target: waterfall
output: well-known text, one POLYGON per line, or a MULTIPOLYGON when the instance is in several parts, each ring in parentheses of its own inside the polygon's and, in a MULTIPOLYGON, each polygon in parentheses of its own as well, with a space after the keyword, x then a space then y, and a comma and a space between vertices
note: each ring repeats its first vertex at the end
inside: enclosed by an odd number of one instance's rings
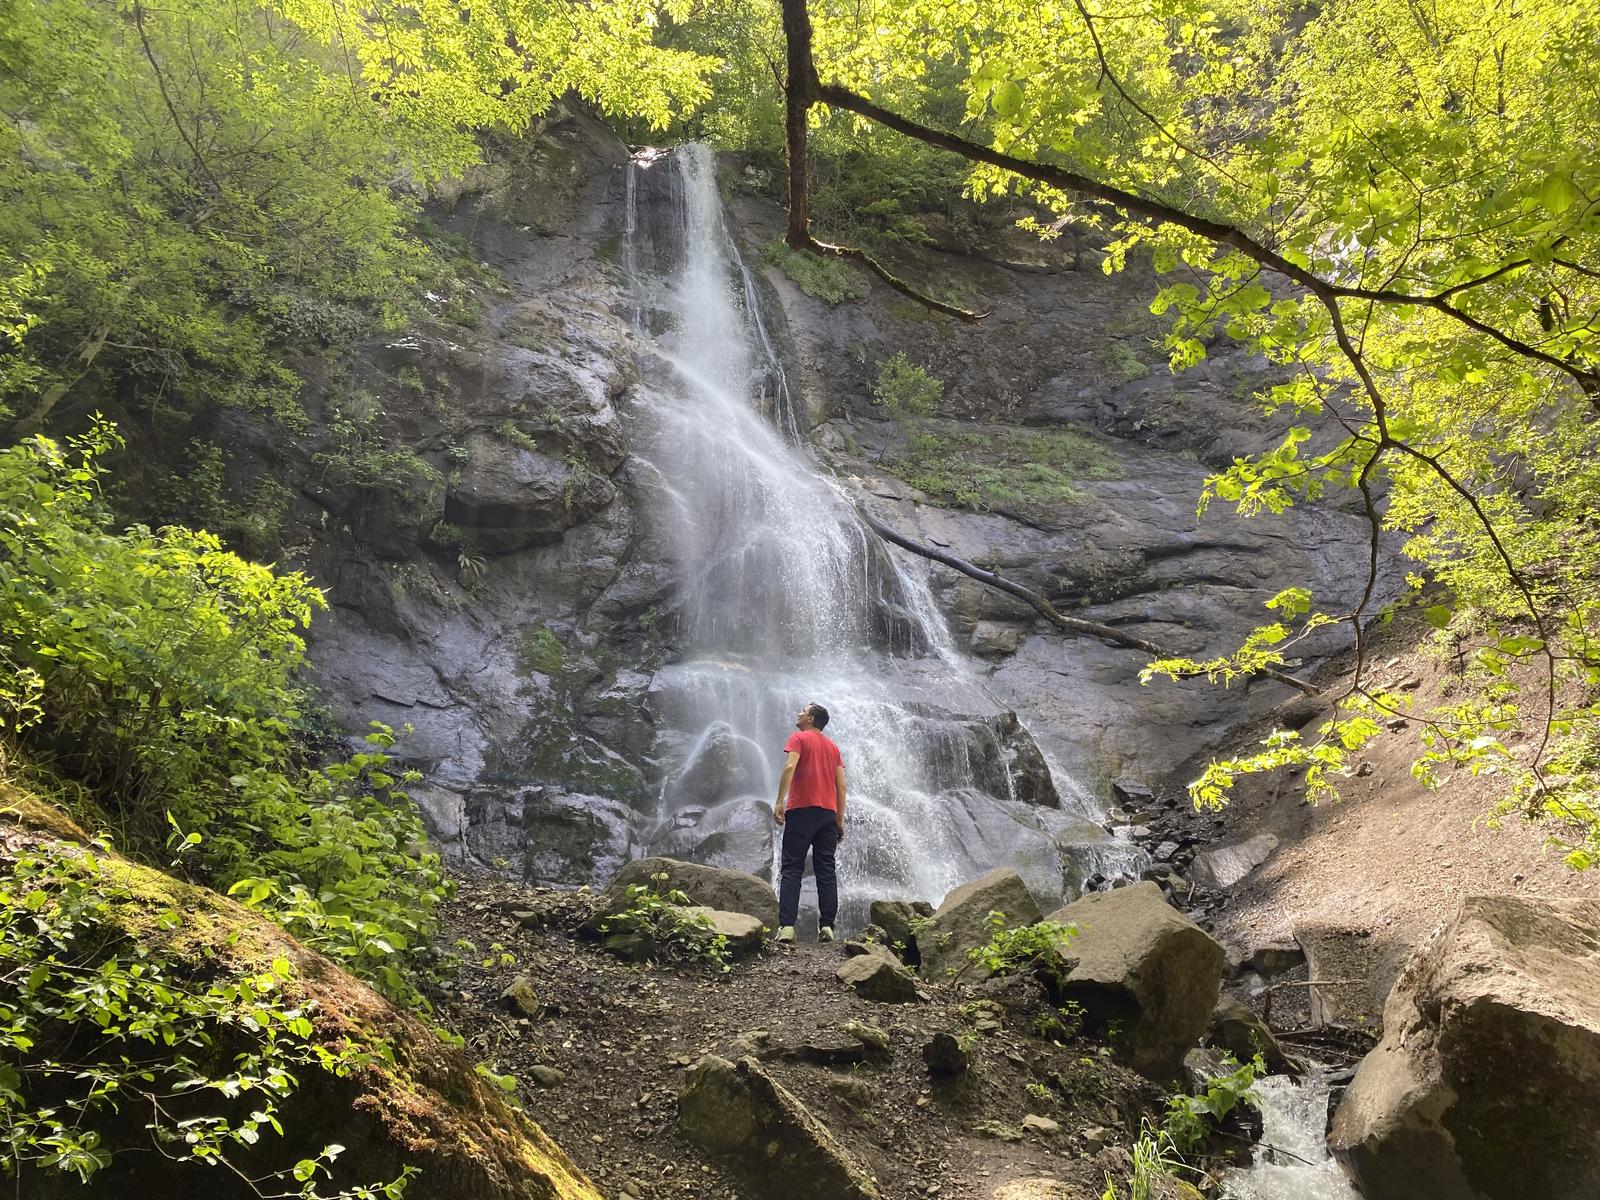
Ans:
POLYGON ((850 834, 841 849, 842 925, 860 926, 870 897, 941 898, 949 889, 999 864, 1018 868, 1045 904, 1077 890, 1082 878, 1069 847, 1102 838, 1081 816, 1061 811, 1051 774, 1033 740, 956 651, 923 576, 898 564, 857 517, 848 493, 811 458, 801 433, 803 421, 761 310, 758 289, 727 227, 710 150, 691 145, 638 156, 629 168, 623 262, 633 287, 633 319, 640 346, 640 379, 631 413, 649 522, 680 583, 667 620, 677 659, 656 674, 651 694, 662 787, 642 839, 646 849, 769 874, 776 854, 770 809, 793 716, 805 702, 821 702, 833 717, 826 731, 841 747, 849 783, 850 834))
POLYGON ((1326 1135, 1330 1090, 1326 1077, 1314 1073, 1298 1084, 1285 1076, 1271 1076, 1254 1085, 1264 1128, 1256 1160, 1250 1167, 1225 1172, 1220 1182, 1223 1200, 1359 1200, 1359 1196, 1327 1150, 1326 1135))

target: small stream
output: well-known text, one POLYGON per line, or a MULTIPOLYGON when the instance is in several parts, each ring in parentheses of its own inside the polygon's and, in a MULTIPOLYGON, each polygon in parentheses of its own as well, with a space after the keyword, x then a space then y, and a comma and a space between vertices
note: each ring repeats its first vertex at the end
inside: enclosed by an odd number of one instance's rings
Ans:
POLYGON ((1326 1128, 1331 1086, 1326 1075, 1313 1070, 1298 1084, 1285 1076, 1272 1076, 1257 1082, 1255 1089, 1265 1128, 1252 1166, 1228 1171, 1222 1178, 1221 1196, 1226 1200, 1360 1200, 1360 1193, 1350 1184, 1326 1147, 1326 1128))

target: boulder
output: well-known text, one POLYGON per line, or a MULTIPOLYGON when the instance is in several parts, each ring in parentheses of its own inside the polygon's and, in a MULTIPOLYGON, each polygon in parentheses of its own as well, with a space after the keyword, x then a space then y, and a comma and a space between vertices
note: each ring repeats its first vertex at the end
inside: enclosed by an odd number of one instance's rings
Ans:
POLYGON ((736 956, 750 953, 760 949, 767 926, 758 918, 742 912, 730 912, 699 905, 683 908, 684 917, 704 923, 708 939, 720 935, 727 939, 727 950, 736 956))
POLYGON ((1553 900, 1498 896, 1467 898, 1455 918, 1409 960, 1384 1008, 1384 1039, 1363 1061, 1336 1114, 1329 1143, 1370 1200, 1401 1200, 1424 1195, 1433 1200, 1596 1200, 1600 1193, 1594 1153, 1600 1144, 1600 1020, 1600 899, 1553 900))
POLYGON ((665 888, 684 892, 693 904, 729 913, 743 913, 756 918, 772 929, 777 926, 777 897, 771 885, 756 876, 724 868, 712 867, 661 857, 652 857, 632 861, 624 865, 597 900, 594 914, 580 929, 592 935, 598 932, 599 923, 624 908, 626 888, 635 885, 651 886, 653 875, 666 873, 665 888))
POLYGON ((1161 1080, 1177 1074, 1185 1054, 1205 1032, 1218 1000, 1224 957, 1223 948, 1190 919, 1166 903, 1156 884, 1145 882, 1107 892, 1089 894, 1050 915, 1049 920, 1079 926, 1079 936, 1058 946, 1065 966, 1057 986, 1061 997, 1082 1004, 1092 1028, 1119 1022, 1121 1046, 1135 1070, 1161 1080))
POLYGON ((1248 1062, 1257 1054, 1261 1055, 1268 1074, 1281 1074, 1299 1078, 1302 1073, 1301 1067, 1284 1052, 1269 1028, 1261 1018, 1235 997, 1225 995, 1219 1003, 1212 1019, 1207 1041, 1210 1046, 1226 1050, 1242 1063, 1248 1062))
POLYGON ((579 456, 549 446, 542 450, 525 432, 512 441, 505 436, 478 432, 467 435, 465 445, 470 459, 442 505, 444 519, 468 532, 473 545, 490 554, 502 554, 559 541, 564 533, 606 507, 618 494, 608 475, 579 462, 579 456))
POLYGON ((864 999, 886 1003, 905 1003, 918 1001, 916 980, 910 971, 887 951, 879 953, 863 953, 850 958, 836 970, 836 978, 864 999))
POLYGON ((1221 892, 1233 887, 1268 858, 1278 845, 1277 837, 1270 834, 1260 834, 1235 845, 1202 851, 1196 854, 1190 866, 1191 877, 1197 886, 1221 892))
POLYGON ((912 924, 932 916, 934 909, 924 901, 884 900, 873 900, 869 907, 869 921, 884 931, 890 945, 901 945, 903 959, 915 967, 921 960, 912 924))
POLYGON ((750 1200, 880 1200, 876 1184, 807 1108, 749 1057, 735 1063, 709 1054, 691 1069, 679 1097, 679 1130, 687 1140, 709 1151, 729 1156, 742 1170, 750 1200))
POLYGON ((1003 913, 1008 926, 1031 924, 1042 919, 1038 904, 1019 874, 1009 868, 997 868, 978 879, 958 887, 948 894, 918 938, 921 974, 929 978, 941 980, 970 966, 967 951, 987 944, 991 935, 987 920, 991 911, 1003 913))

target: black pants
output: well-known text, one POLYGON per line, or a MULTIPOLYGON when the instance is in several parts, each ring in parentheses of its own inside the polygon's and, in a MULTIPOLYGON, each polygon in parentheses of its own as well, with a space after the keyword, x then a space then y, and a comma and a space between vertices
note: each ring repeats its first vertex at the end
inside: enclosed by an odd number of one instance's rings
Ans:
POLYGON ((833 926, 836 917, 838 902, 835 856, 838 837, 837 818, 833 810, 814 806, 788 810, 783 828, 779 896, 779 926, 791 926, 796 923, 802 879, 807 851, 811 852, 819 905, 821 926, 833 926))

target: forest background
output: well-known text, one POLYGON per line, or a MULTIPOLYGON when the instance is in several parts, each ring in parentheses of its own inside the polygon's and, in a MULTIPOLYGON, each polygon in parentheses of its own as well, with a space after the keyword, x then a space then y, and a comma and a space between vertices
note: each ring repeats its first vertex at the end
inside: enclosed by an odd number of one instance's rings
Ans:
MULTIPOLYGON (((858 268, 965 320, 962 298, 931 294, 899 265, 924 241, 977 241, 1002 224, 1085 239, 1109 271, 1151 262, 1174 371, 1231 338, 1282 368, 1260 405, 1294 418, 1281 446, 1212 475, 1196 503, 1229 502, 1248 515, 1347 491, 1372 526, 1367 600, 1337 613, 1292 588, 1237 652, 1206 662, 1156 660, 1146 674, 1231 678, 1290 664, 1298 637, 1334 622, 1350 629, 1357 669, 1334 717, 1310 736, 1283 729, 1254 754, 1217 762, 1193 785, 1197 803, 1221 803, 1239 773, 1304 765, 1312 792, 1333 792, 1352 755, 1375 736, 1414 736, 1420 777, 1451 763, 1504 782, 1495 816, 1540 819, 1580 870, 1600 857, 1600 656, 1595 651, 1600 347, 1600 11, 1585 4, 1383 0, 1136 0, 1126 3, 553 3, 179 4, 0 2, 0 526, 0 767, 13 782, 61 799, 124 852, 235 894, 404 1003, 425 1007, 432 914, 447 884, 400 792, 386 729, 349 757, 298 680, 305 626, 323 600, 309 579, 249 562, 272 555, 280 497, 223 498, 217 448, 191 444, 187 489, 118 489, 135 466, 121 444, 185 444, 196 415, 223 405, 270 414, 286 439, 305 432, 298 397, 309 362, 336 360, 364 339, 423 318, 472 323, 481 268, 425 212, 486 165, 512 163, 545 112, 568 96, 597 109, 634 140, 700 138, 737 155, 791 204, 788 244, 769 253, 800 281, 843 300, 858 268), (1415 712, 1407 698, 1366 686, 1363 661, 1383 538, 1397 536, 1416 565, 1405 597, 1473 666, 1448 708, 1415 712)), ((74 946, 99 905, 76 863, 23 861, 5 895, 8 956, 81 954, 120 982, 122 1009, 99 1007, 72 970, 32 977, 7 1036, 37 1064, 65 1010, 118 1029, 130 995, 161 1011, 152 983, 119 954, 74 946), (77 910, 36 899, 73 892, 77 910)), ((25 1100, 29 1079, 0 1071, 14 1154, 90 1176, 103 1161, 91 1126, 25 1100)), ((381 489, 433 470, 379 427, 355 431, 331 468, 381 489)), ((239 1000, 214 994, 171 1019, 197 1032, 239 1000)), ((256 1083, 304 1049, 288 1016, 256 1083)), ((187 1152, 220 1155, 256 1127, 224 1123, 187 1152)), ((86 1113, 106 1100, 90 1088, 70 1100, 86 1113)))

